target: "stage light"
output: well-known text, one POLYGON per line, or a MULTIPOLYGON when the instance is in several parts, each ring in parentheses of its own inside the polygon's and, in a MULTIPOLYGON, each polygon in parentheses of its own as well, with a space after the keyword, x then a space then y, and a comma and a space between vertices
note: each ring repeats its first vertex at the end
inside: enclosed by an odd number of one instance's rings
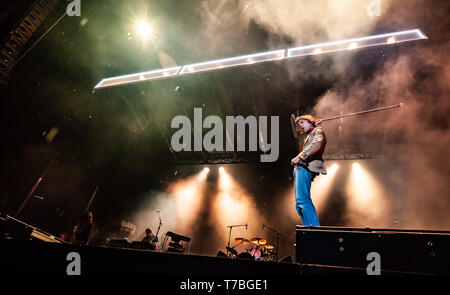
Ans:
POLYGON ((157 70, 139 73, 120 76, 112 78, 103 79, 100 83, 94 87, 97 88, 104 88, 113 86, 118 85, 123 85, 138 82, 146 81, 168 77, 176 75, 181 67, 175 67, 157 70))
MULTIPOLYGON (((240 224, 244 223, 253 224, 260 224, 262 218, 256 208, 255 200, 242 188, 236 180, 231 177, 228 172, 224 169, 223 172, 219 173, 217 190, 217 194, 214 196, 212 206, 212 221, 216 224, 218 240, 224 245, 226 245, 228 238, 227 226, 231 224, 240 224)), ((243 227, 233 229, 233 236, 257 236, 260 232, 260 225, 257 227, 247 227, 249 228, 243 227)))
MULTIPOLYGON (((194 73, 247 65, 264 62, 322 54, 378 46, 383 46, 423 39, 429 39, 418 29, 410 30, 364 37, 340 41, 324 43, 279 50, 234 57, 198 63, 172 68, 174 71, 167 71, 163 69, 147 72, 153 75, 144 75, 143 81, 147 81, 194 73)), ((142 81, 135 78, 144 73, 134 74, 104 79, 95 86, 95 89, 127 84, 142 81)), ((151 26, 142 22, 139 30, 145 35, 151 34, 151 26)))
POLYGON ((219 170, 219 171, 222 175, 225 171, 224 167, 220 167, 219 170))
POLYGON ((382 216, 388 212, 386 208, 386 201, 382 187, 370 173, 367 169, 363 167, 360 163, 356 162, 352 164, 351 173, 346 188, 346 192, 348 200, 347 213, 347 217, 352 226, 384 226, 392 220, 387 220, 384 224, 382 216))
POLYGON ((358 48, 358 43, 354 42, 353 42, 348 45, 348 49, 350 50, 358 48))
POLYGON ((397 43, 423 39, 428 39, 420 30, 416 29, 414 30, 402 31, 393 33, 383 34, 364 37, 345 40, 305 46, 293 48, 287 50, 287 58, 307 56, 319 53, 313 51, 320 47, 320 54, 344 51, 351 49, 362 48, 394 44, 394 43, 387 43, 388 38, 394 37, 397 43))
MULTIPOLYGON (((311 185, 311 197, 315 205, 317 212, 320 213, 330 195, 330 192, 334 182, 339 166, 336 162, 330 166, 332 167, 327 168, 327 175, 318 175, 311 185)), ((291 197, 293 200, 292 196, 291 197)))
POLYGON ((204 192, 206 185, 206 179, 208 172, 204 169, 208 168, 206 167, 196 174, 185 179, 178 181, 170 186, 169 190, 175 205, 175 212, 173 212, 176 217, 177 229, 182 230, 187 230, 192 228, 192 224, 197 216, 198 216, 201 209, 201 204, 203 204, 204 192))
POLYGON ((143 20, 140 20, 136 25, 136 29, 139 35, 145 39, 149 37, 152 33, 152 29, 150 25, 147 21, 143 20))
POLYGON ((207 179, 208 174, 210 170, 208 167, 204 167, 200 173, 199 172, 198 179, 199 181, 203 181, 207 179))
POLYGON ((387 39, 387 44, 394 44, 396 41, 395 37, 391 37, 387 39))
POLYGON ((202 72, 216 69, 220 69, 251 64, 270 61, 284 59, 284 50, 277 50, 273 51, 255 54, 248 55, 229 58, 199 63, 184 66, 182 70, 180 71, 180 75, 188 73, 202 72))

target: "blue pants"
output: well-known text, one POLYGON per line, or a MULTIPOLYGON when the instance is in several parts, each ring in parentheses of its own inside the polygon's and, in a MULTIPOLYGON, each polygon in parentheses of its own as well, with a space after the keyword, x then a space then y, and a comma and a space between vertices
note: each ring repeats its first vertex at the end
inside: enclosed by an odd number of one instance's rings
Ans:
POLYGON ((300 166, 295 166, 293 174, 294 179, 295 201, 296 209, 301 218, 303 225, 308 226, 320 226, 316 211, 311 199, 310 191, 311 187, 312 180, 314 179, 315 175, 311 172, 307 170, 300 166))

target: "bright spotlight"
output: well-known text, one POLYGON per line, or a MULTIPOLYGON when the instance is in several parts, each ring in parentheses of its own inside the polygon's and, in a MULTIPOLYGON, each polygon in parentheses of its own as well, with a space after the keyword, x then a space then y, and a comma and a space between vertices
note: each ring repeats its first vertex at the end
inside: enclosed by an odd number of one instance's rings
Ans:
POLYGON ((355 226, 366 226, 369 224, 372 226, 383 226, 384 214, 386 214, 386 201, 382 187, 367 168, 358 163, 353 163, 351 173, 347 185, 346 192, 348 196, 348 220, 355 226))
POLYGON ((184 179, 171 184, 169 191, 175 206, 174 215, 177 224, 179 224, 178 229, 182 228, 187 230, 191 228, 194 221, 201 209, 201 204, 203 203, 204 193, 207 175, 204 168, 196 174, 184 179), (185 209, 189 208, 189 210, 185 209))
POLYGON ((353 42, 348 45, 348 49, 351 50, 358 48, 358 44, 355 42, 353 42))
MULTIPOLYGON (((315 204, 317 212, 320 214, 321 211, 328 199, 336 177, 336 173, 339 167, 338 163, 334 163, 328 170, 326 175, 321 175, 316 178, 313 182, 311 188, 311 196, 315 204)), ((292 193, 288 199, 292 200, 292 193)))
POLYGON ((394 44, 396 41, 395 37, 391 37, 387 39, 387 44, 394 44))
POLYGON ((136 26, 136 31, 137 29, 138 34, 144 38, 145 38, 149 37, 152 33, 152 29, 150 25, 147 21, 143 20, 142 20, 138 22, 136 26))
POLYGON ((198 179, 199 181, 203 181, 207 179, 208 174, 210 170, 208 167, 204 167, 200 173, 198 175, 198 179))
MULTIPOLYGON (((228 236, 225 230, 226 226, 245 222, 249 224, 254 223, 259 223, 262 219, 257 209, 254 199, 240 186, 238 182, 233 179, 221 166, 218 171, 225 171, 218 175, 218 180, 217 193, 213 198, 211 214, 217 229, 217 239, 224 244, 228 241, 228 236)), ((255 228, 249 227, 248 230, 240 228, 236 228, 236 233, 233 229, 233 235, 244 236, 257 236, 262 233, 255 228)))
POLYGON ((225 171, 226 170, 222 167, 220 167, 219 170, 220 173, 224 173, 225 171))

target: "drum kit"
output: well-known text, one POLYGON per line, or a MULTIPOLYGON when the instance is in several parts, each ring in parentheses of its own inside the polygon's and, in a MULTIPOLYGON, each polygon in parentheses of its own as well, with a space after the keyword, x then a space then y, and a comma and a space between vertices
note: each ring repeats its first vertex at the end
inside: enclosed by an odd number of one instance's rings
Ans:
POLYGON ((231 257, 250 257, 255 260, 268 261, 274 261, 276 256, 275 249, 274 245, 268 244, 266 240, 261 238, 252 238, 251 240, 239 237, 234 240, 238 243, 233 247, 226 247, 227 251, 230 253, 231 257), (237 246, 244 245, 250 245, 251 246, 247 248, 246 251, 239 254, 235 249, 237 246))

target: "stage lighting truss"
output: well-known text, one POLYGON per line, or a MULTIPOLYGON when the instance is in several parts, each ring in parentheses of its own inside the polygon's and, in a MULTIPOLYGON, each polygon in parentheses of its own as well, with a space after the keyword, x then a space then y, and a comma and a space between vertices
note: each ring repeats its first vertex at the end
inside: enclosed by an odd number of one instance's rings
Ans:
POLYGON ((226 68, 249 65, 259 63, 294 58, 324 54, 358 49, 377 46, 390 45, 411 41, 424 39, 428 39, 419 29, 411 30, 384 34, 326 43, 305 46, 278 50, 223 59, 157 70, 103 79, 95 86, 95 89, 104 88, 121 85, 179 76, 201 72, 216 70, 226 68))

